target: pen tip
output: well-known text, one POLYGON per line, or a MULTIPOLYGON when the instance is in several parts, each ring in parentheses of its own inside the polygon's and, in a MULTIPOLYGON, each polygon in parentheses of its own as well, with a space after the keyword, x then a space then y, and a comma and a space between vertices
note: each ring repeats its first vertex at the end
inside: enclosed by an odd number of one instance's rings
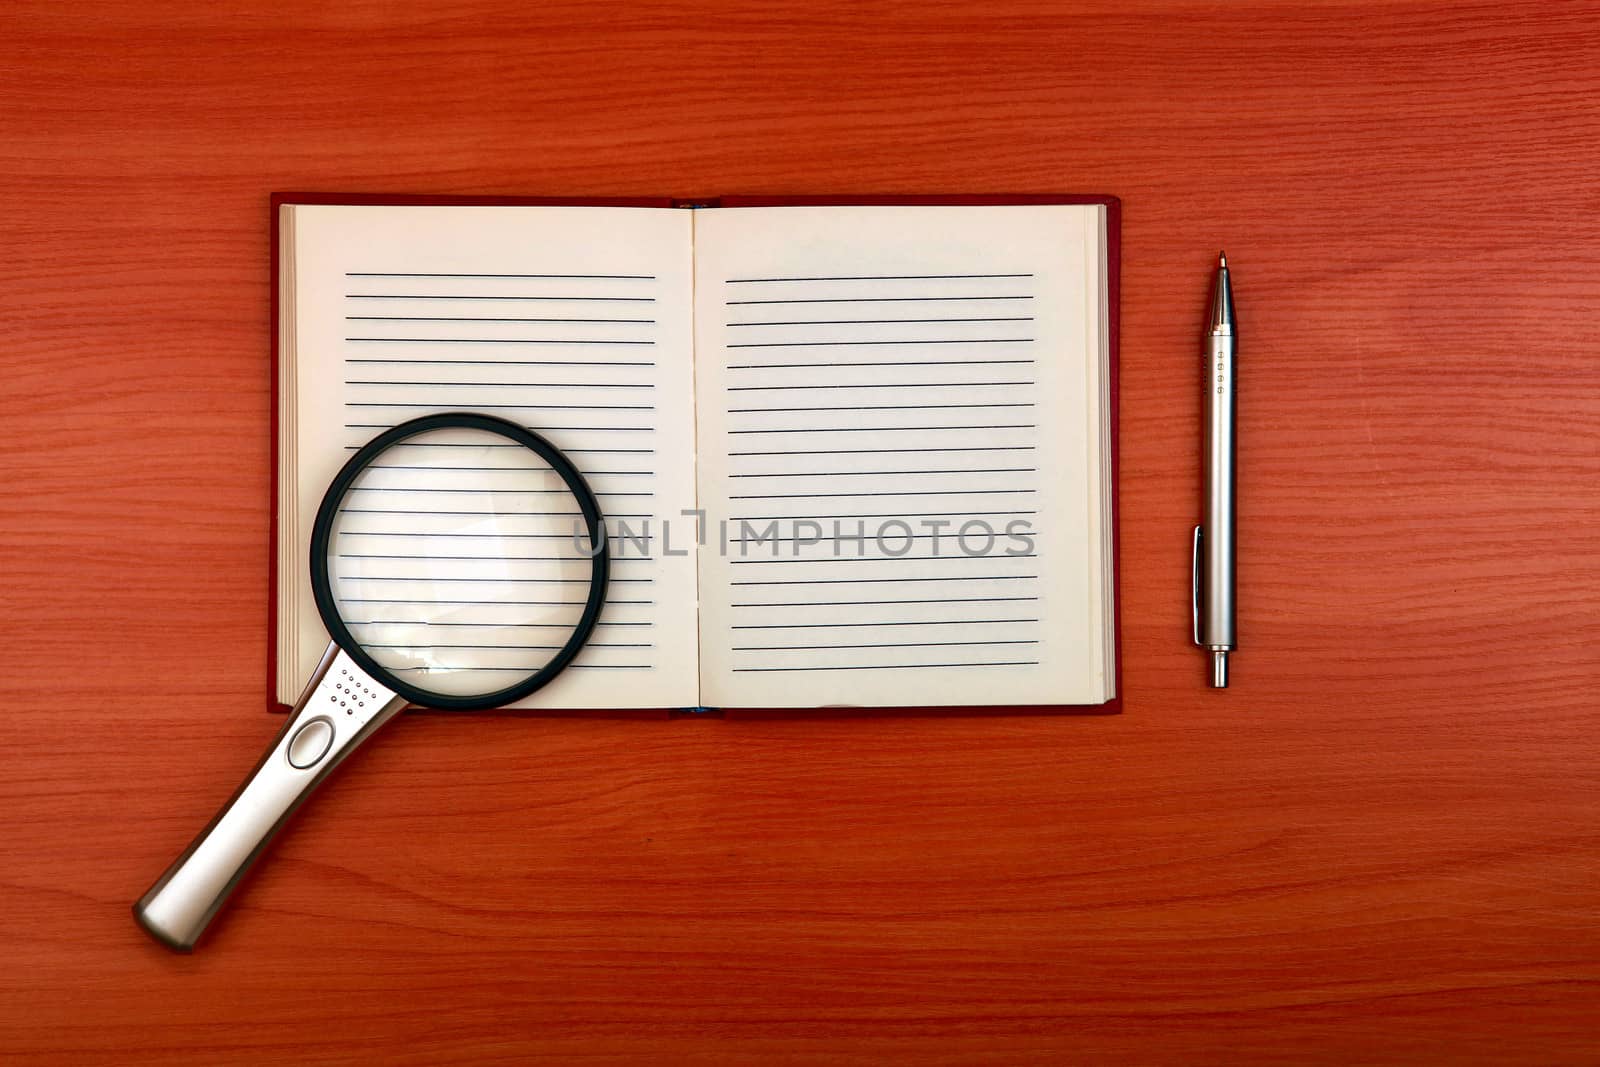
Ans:
POLYGON ((1221 251, 1219 254, 1219 268, 1223 269, 1227 269, 1227 261, 1225 251, 1221 251))

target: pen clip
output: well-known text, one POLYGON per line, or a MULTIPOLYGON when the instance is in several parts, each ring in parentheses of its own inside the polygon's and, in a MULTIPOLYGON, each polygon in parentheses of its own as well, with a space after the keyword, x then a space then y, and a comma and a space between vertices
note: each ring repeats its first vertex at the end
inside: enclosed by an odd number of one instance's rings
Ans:
POLYGON ((1201 635, 1201 559, 1203 536, 1203 527, 1197 524, 1193 531, 1191 578, 1192 633, 1193 643, 1197 646, 1202 646, 1201 635))

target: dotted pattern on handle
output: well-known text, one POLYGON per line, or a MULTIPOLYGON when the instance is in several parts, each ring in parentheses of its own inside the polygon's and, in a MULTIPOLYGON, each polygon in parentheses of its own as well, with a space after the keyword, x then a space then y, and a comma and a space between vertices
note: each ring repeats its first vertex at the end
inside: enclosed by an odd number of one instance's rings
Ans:
POLYGON ((365 710, 370 702, 387 700, 391 694, 382 690, 375 691, 359 672, 354 673, 346 666, 340 666, 337 678, 331 672, 327 684, 331 684, 333 690, 328 693, 328 700, 343 710, 347 716, 352 715, 358 710, 365 710))

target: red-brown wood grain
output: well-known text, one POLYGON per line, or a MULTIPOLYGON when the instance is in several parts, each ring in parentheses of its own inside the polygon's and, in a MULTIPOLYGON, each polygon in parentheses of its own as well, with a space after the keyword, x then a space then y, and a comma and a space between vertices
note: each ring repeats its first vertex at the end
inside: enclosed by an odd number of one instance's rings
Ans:
POLYGON ((1600 9, 1591 3, 805 3, 63 4, 10 1, 0 13, 0 593, 7 664, 0 787, 0 1057, 11 1061, 388 1062, 1600 1062, 1600 288, 1600 9), (1123 197, 1122 504, 1125 714, 1111 718, 839 718, 715 721, 412 715, 361 753, 300 819, 196 956, 172 956, 135 929, 127 908, 213 811, 277 726, 264 712, 269 424, 267 194, 286 189, 538 196, 1107 192, 1123 197), (1187 636, 1188 530, 1198 506, 1198 327, 1217 248, 1228 249, 1241 314, 1240 635, 1233 690, 1212 694, 1187 636))

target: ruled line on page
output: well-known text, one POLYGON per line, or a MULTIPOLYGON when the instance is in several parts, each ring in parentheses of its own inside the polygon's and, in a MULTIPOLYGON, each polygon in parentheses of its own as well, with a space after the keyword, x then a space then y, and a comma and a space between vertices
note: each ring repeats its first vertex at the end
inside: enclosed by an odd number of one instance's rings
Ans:
MULTIPOLYGON (((806 545, 849 542, 862 545, 863 539, 859 532, 831 536, 805 537, 765 537, 735 538, 729 539, 728 544, 740 544, 745 543, 774 545, 793 543, 806 545)), ((895 535, 896 543, 904 541, 913 543, 920 540, 939 541, 956 541, 960 535, 955 529, 941 529, 940 533, 895 535)), ((1035 536, 1043 531, 1030 530, 1035 536)), ((941 558, 963 558, 946 556, 941 558)), ((1009 558, 1023 558, 1018 555, 1009 558)))
POLYGON ((738 630, 834 628, 869 627, 891 627, 908 626, 912 627, 989 625, 1023 623, 1035 623, 1040 620, 1036 618, 1001 619, 913 620, 784 624, 736 624, 731 628, 738 630))
MULTIPOLYGON (((447 576, 363 575, 338 577, 363 581, 397 581, 482 584, 502 582, 506 583, 535 584, 590 585, 591 578, 548 578, 447 576)), ((614 584, 647 584, 653 582, 652 578, 622 578, 612 577, 608 580, 614 584)))
POLYGON ((614 274, 547 274, 411 272, 345 271, 345 277, 401 278, 424 278, 542 280, 605 280, 656 281, 656 275, 614 274))
POLYGON ((1038 666, 1039 660, 1021 661, 983 661, 951 663, 862 664, 858 665, 811 665, 788 667, 779 666, 737 667, 731 668, 735 673, 753 672, 812 671, 879 670, 915 670, 949 668, 998 667, 1015 666, 1038 666))
MULTIPOLYGON (((440 553, 426 553, 418 554, 339 552, 336 557, 343 559, 365 559, 481 562, 588 562, 590 557, 567 555, 514 555, 499 553, 484 555, 452 555, 440 553)), ((648 562, 648 558, 620 558, 612 556, 610 562, 617 564, 648 562)), ((373 536, 368 532, 356 532, 361 536, 373 536)), ((419 534, 413 536, 432 536, 419 534)))
POLYGON ((1037 424, 985 424, 981 425, 921 426, 821 427, 782 428, 762 429, 730 429, 729 434, 813 433, 817 432, 836 433, 931 431, 1035 429, 1037 424))
MULTIPOLYGON (((445 606, 584 606, 587 600, 516 600, 470 601, 454 599, 394 598, 369 598, 341 597, 341 603, 373 603, 409 605, 418 604, 445 606)), ((606 604, 624 606, 649 605, 653 601, 635 600, 615 600, 607 599, 606 604)), ((434 622, 430 625, 456 625, 434 622)))
MULTIPOLYGON (((457 533, 453 530, 443 534, 428 530, 352 530, 347 529, 341 532, 349 536, 372 537, 422 537, 431 543, 443 537, 476 541, 558 541, 571 541, 574 532, 569 530, 564 533, 457 533)), ((367 558, 435 558, 448 561, 448 555, 419 555, 415 557, 383 557, 378 554, 367 558)), ((638 558, 622 556, 619 560, 634 563, 638 558)), ((626 552, 626 547, 618 546, 618 553, 626 552)), ((460 557, 465 558, 495 558, 491 557, 460 557)), ((562 557, 567 558, 588 558, 584 557, 562 557)), ((636 543, 633 538, 628 541, 636 543)))
POLYGON ((501 337, 481 338, 415 337, 384 337, 354 336, 344 338, 346 342, 367 343, 441 344, 487 344, 532 345, 617 346, 648 346, 656 343, 651 340, 506 338, 501 337))
POLYGON ((636 318, 575 318, 537 317, 488 317, 464 316, 344 315, 345 321, 396 322, 450 322, 549 324, 655 324, 657 320, 636 318))
POLYGON ((854 389, 891 389, 900 390, 924 388, 1022 387, 1034 387, 1037 383, 1031 380, 1004 380, 998 381, 895 382, 891 383, 841 383, 805 384, 753 385, 728 386, 728 392, 762 391, 788 391, 854 389))
POLYGON ((1032 407, 1037 406, 1032 402, 1009 402, 1005 403, 967 403, 920 405, 833 405, 754 408, 729 408, 729 414, 804 413, 823 412, 898 411, 998 409, 1032 407))
POLYGON ((606 296, 537 295, 389 294, 367 293, 346 293, 344 298, 354 300, 406 300, 429 301, 483 301, 568 302, 655 303, 655 297, 606 296))
MULTIPOLYGON (((960 556, 933 554, 921 556, 898 556, 885 554, 878 556, 833 556, 817 558, 801 557, 744 558, 730 560, 731 565, 835 565, 857 563, 884 564, 937 561, 948 562, 977 560, 985 557, 960 556)), ((1037 559, 1037 553, 1025 553, 1001 557, 1010 560, 1037 559)))
MULTIPOLYGON (((479 411, 507 410, 526 411, 597 412, 653 412, 657 409, 652 405, 557 404, 497 404, 490 406, 473 404, 463 399, 453 406, 469 408, 479 411)), ((437 405, 423 404, 382 404, 373 406, 396 407, 407 407, 433 410, 437 405)), ((654 430, 650 427, 586 427, 581 429, 603 430, 654 430)), ((575 427, 559 427, 559 429, 580 429, 575 427)), ((558 429, 558 427, 547 426, 542 429, 558 429)), ((529 427, 537 432, 539 427, 529 427)))
MULTIPOLYGON (((451 394, 456 397, 456 403, 480 409, 489 408, 498 408, 514 410, 584 410, 607 411, 639 411, 654 412, 656 408, 655 404, 573 403, 569 402, 555 403, 510 403, 498 402, 487 404, 477 403, 470 397, 451 394)), ((384 401, 351 402, 346 406, 368 408, 394 407, 399 408, 436 407, 438 404, 407 401, 384 401)), ((406 385, 412 383, 354 383, 387 386, 406 385)))
POLYGON ((730 474, 731 478, 780 478, 803 477, 810 478, 831 477, 926 475, 1020 473, 1037 473, 1038 467, 1009 467, 1005 468, 958 468, 878 471, 814 471, 792 472, 751 472, 730 474))
MULTIPOLYGON (((521 450, 524 446, 514 443, 494 443, 490 442, 476 443, 430 442, 400 441, 390 446, 391 449, 448 449, 467 448, 479 450, 521 450)), ((594 452, 616 454, 653 454, 656 450, 652 448, 614 448, 590 449, 564 449, 568 452, 594 452)))
POLYGON ((1033 494, 1039 491, 1031 488, 990 490, 947 490, 865 491, 825 493, 769 494, 746 494, 729 496, 730 500, 778 499, 813 499, 847 497, 873 497, 999 495, 1033 494))
POLYGON ((369 358, 348 358, 345 363, 355 365, 390 365, 477 366, 501 367, 512 366, 553 366, 655 368, 655 361, 548 360, 464 359, 369 358))
POLYGON ((1020 338, 975 338, 884 340, 879 339, 778 342, 750 342, 726 345, 730 349, 858 346, 960 344, 1007 344, 1032 342, 1034 337, 1020 338))
MULTIPOLYGON (((931 648, 1026 645, 1039 643, 1038 639, 1016 639, 1012 640, 987 640, 944 642, 899 642, 798 645, 736 646, 731 649, 736 652, 767 651, 811 651, 901 648, 931 648)), ((472 647, 468 646, 435 646, 440 647, 472 647)))
POLYGON ((731 278, 725 280, 726 284, 741 284, 783 282, 887 281, 910 280, 952 280, 1033 278, 1033 273, 980 273, 974 274, 860 275, 834 276, 731 278))
MULTIPOLYGON (((565 426, 550 424, 535 424, 524 427, 535 432, 544 433, 559 431, 579 433, 598 432, 636 432, 653 433, 655 428, 650 426, 632 426, 626 427, 604 426, 565 426)), ((398 422, 389 423, 343 423, 344 428, 355 430, 383 430, 392 429, 398 422)), ((477 410, 492 413, 505 405, 478 406, 477 410)), ((564 447, 564 451, 573 452, 584 450, 574 447, 570 448, 564 447)), ((378 405, 382 406, 405 406, 403 405, 378 405)))
MULTIPOLYGON (((452 517, 495 516, 504 515, 504 510, 472 511, 431 509, 382 509, 345 507, 341 509, 343 514, 433 515, 452 517)), ((648 513, 626 514, 608 511, 605 516, 606 520, 615 519, 644 519, 654 517, 648 513)), ((581 512, 544 513, 548 516, 577 518, 582 516, 581 512)))
MULTIPOLYGON (((731 603, 732 608, 800 607, 927 604, 960 603, 990 603, 1039 601, 1037 596, 1015 597, 940 598, 926 599, 878 600, 820 601, 774 602, 759 602, 731 603)), ((734 629, 759 627, 747 625, 734 625, 734 629)), ((774 624, 780 626, 794 624, 774 624)))
POLYGON ((1011 446, 975 446, 940 448, 931 447, 876 449, 839 449, 729 452, 731 457, 795 455, 870 455, 912 453, 952 453, 1006 451, 1035 451, 1036 445, 1015 445, 1011 446))
POLYGON ((889 303, 912 302, 964 302, 1033 300, 1031 295, 969 295, 964 296, 922 297, 867 297, 788 299, 736 300, 725 302, 727 306, 832 303, 889 303))
MULTIPOLYGON (((655 405, 613 405, 591 404, 494 404, 495 408, 522 410, 583 411, 656 411, 655 405)), ((382 403, 362 406, 434 408, 433 404, 414 404, 382 403)), ((481 405, 466 404, 461 406, 468 406, 481 409, 481 405)))
MULTIPOLYGON (((381 492, 404 493, 481 493, 485 491, 477 488, 415 487, 408 486, 394 487, 371 486, 360 485, 351 487, 347 492, 351 494, 381 492)), ((498 489, 493 491, 494 496, 517 495, 571 495, 571 490, 563 486, 562 488, 546 489, 498 489)), ((599 496, 654 496, 653 490, 634 493, 595 493, 599 496)))
MULTIPOLYGON (((524 644, 454 643, 436 642, 430 642, 430 649, 485 650, 556 651, 565 645, 524 644)), ((651 643, 618 643, 590 641, 585 644, 586 648, 604 649, 609 648, 648 648, 655 646, 651 643)), ((415 642, 396 643, 362 642, 362 647, 370 649, 406 649, 415 648, 415 642)))
POLYGON ((570 389, 655 389, 654 383, 586 383, 507 381, 445 381, 386 379, 346 379, 344 384, 359 386, 391 386, 462 387, 550 388, 570 389))
MULTIPOLYGON (((555 405, 550 403, 495 403, 483 406, 484 411, 655 411, 654 405, 631 406, 621 405, 555 405)), ((353 400, 345 405, 354 408, 410 408, 414 410, 438 411, 438 403, 410 403, 366 402, 362 400, 353 400)), ((657 428, 652 426, 550 426, 543 429, 582 430, 637 430, 646 434, 657 428)))
POLYGON ((1004 316, 998 317, 901 318, 879 319, 756 321, 724 323, 728 327, 798 326, 819 325, 860 325, 915 324, 981 323, 1004 322, 1034 322, 1033 316, 1004 316))
MULTIPOLYGON (((621 664, 604 664, 589 662, 574 662, 566 665, 565 670, 655 670, 655 663, 621 664)), ((530 674, 541 668, 543 664, 535 666, 520 667, 486 666, 474 666, 470 669, 477 671, 492 671, 508 673, 530 674)), ((424 667, 390 667, 389 669, 398 672, 430 671, 460 669, 449 664, 437 664, 424 667)))
MULTIPOLYGON (((439 465, 425 465, 370 463, 367 470, 417 470, 471 472, 522 471, 523 468, 507 466, 439 465)), ((592 470, 584 472, 590 476, 607 475, 654 475, 654 471, 629 470, 613 471, 592 470)), ((492 535, 475 535, 479 536, 494 536, 492 535)))
MULTIPOLYGON (((416 619, 402 619, 344 620, 347 626, 416 625, 430 627, 520 629, 571 629, 568 622, 534 622, 522 621, 509 623, 444 621, 420 618, 416 619)), ((602 621, 596 623, 597 627, 643 627, 653 625, 648 622, 602 621)), ((582 607, 587 601, 572 601, 563 603, 582 607)), ((503 602, 492 602, 497 606, 503 602)))
POLYGON ((1040 576, 1036 574, 1019 575, 997 575, 913 577, 879 578, 766 580, 735 580, 729 584, 737 586, 814 585, 910 582, 952 582, 969 581, 1036 580, 1040 576))
MULTIPOLYGON (((417 445, 409 442, 398 442, 391 448, 412 447, 495 449, 519 449, 524 446, 514 444, 457 444, 435 443, 417 445)), ((652 448, 570 448, 563 450, 569 453, 608 454, 628 454, 639 455, 654 454, 656 450, 652 448)), ((361 445, 345 445, 345 451, 354 451, 360 449, 361 445)))
POLYGON ((736 364, 727 366, 728 370, 828 369, 862 367, 869 368, 931 366, 995 366, 1028 365, 1036 363, 1035 359, 1010 359, 1006 360, 933 360, 866 362, 829 362, 774 364, 736 364))
POLYGON ((805 519, 810 520, 822 520, 852 518, 884 518, 888 519, 923 518, 934 518, 951 516, 996 517, 1034 515, 1037 511, 1025 510, 1012 511, 958 512, 932 512, 864 513, 782 515, 748 516, 731 516, 729 522, 744 522, 805 519))

